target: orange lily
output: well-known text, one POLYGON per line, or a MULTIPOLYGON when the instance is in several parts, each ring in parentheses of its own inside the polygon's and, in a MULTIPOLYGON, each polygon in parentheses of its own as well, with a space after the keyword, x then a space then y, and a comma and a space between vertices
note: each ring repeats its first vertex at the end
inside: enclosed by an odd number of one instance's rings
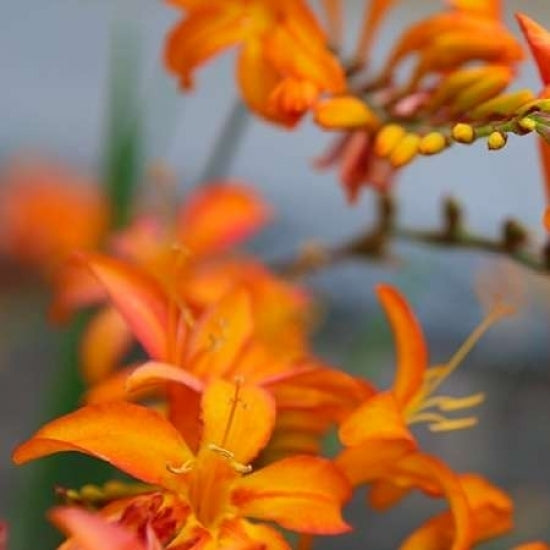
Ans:
POLYGON ((9 165, 0 176, 2 184, 0 200, 0 253, 8 258, 40 268, 48 277, 73 250, 97 248, 106 231, 108 219, 107 206, 100 194, 99 187, 84 177, 60 165, 45 161, 26 161, 22 159, 9 165))
MULTIPOLYGON (((293 418, 294 429, 289 433, 306 432, 292 440, 294 447, 302 441, 298 449, 313 452, 318 449, 320 437, 330 425, 339 421, 372 392, 370 386, 347 375, 323 365, 303 352, 299 355, 272 354, 256 331, 250 294, 242 287, 234 288, 195 319, 187 308, 170 294, 152 277, 142 270, 114 259, 97 255, 88 255, 89 267, 108 293, 113 304, 152 360, 133 371, 123 370, 92 390, 88 398, 94 402, 125 398, 127 389, 162 388, 167 384, 170 417, 190 442, 198 441, 198 425, 194 422, 189 423, 189 418, 197 418, 196 410, 200 393, 207 382, 219 377, 229 379, 236 376, 242 377, 249 383, 256 383, 268 388, 276 398, 281 420, 293 418)), ((277 445, 291 451, 289 441, 277 445)))
MULTIPOLYGON (((541 94, 541 97, 550 97, 550 32, 529 17, 521 13, 516 14, 520 27, 527 41, 534 59, 538 68, 541 79, 545 88, 541 94)), ((546 196, 547 202, 550 201, 550 145, 545 139, 541 138, 538 142, 545 185, 546 196)))
MULTIPOLYGON (((161 534, 166 548, 178 548, 190 544, 213 549, 230 545, 236 548, 248 548, 251 543, 260 541, 269 548, 284 549, 287 545, 276 531, 267 525, 250 523, 246 518, 274 522, 287 529, 309 534, 338 534, 350 529, 340 515, 341 506, 350 497, 350 489, 345 479, 329 461, 312 456, 297 456, 279 461, 253 472, 248 464, 268 442, 275 422, 275 405, 269 394, 257 387, 230 383, 218 380, 207 386, 201 401, 203 425, 201 442, 197 452, 193 453, 174 426, 155 411, 124 402, 85 407, 49 423, 16 449, 13 456, 17 464, 62 451, 76 451, 103 459, 143 482, 159 487, 159 491, 152 490, 149 499, 162 497, 172 512, 164 512, 163 518, 172 513, 175 521, 170 532, 161 534)), ((121 520, 132 503, 132 499, 113 506, 118 509, 117 517, 109 517, 109 509, 102 512, 111 521, 121 520)), ((148 523, 142 521, 141 528, 148 523)))
POLYGON ((171 4, 186 11, 186 17, 173 30, 168 37, 165 53, 166 64, 169 70, 179 76, 182 85, 187 88, 191 87, 194 70, 224 49, 239 45, 238 77, 242 95, 249 108, 268 120, 288 126, 294 125, 315 102, 322 93, 339 93, 345 90, 344 73, 337 60, 330 52, 327 46, 327 38, 304 0, 258 0, 251 2, 244 0, 203 0, 199 1, 171 0, 171 4))

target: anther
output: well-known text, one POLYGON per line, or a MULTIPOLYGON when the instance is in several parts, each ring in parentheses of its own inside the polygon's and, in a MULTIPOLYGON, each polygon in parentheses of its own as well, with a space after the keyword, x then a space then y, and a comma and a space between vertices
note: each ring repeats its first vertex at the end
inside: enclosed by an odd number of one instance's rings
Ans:
POLYGON ((188 473, 192 470, 194 462, 194 460, 190 459, 180 466, 173 466, 169 464, 166 465, 166 469, 171 473, 175 475, 180 475, 188 473))

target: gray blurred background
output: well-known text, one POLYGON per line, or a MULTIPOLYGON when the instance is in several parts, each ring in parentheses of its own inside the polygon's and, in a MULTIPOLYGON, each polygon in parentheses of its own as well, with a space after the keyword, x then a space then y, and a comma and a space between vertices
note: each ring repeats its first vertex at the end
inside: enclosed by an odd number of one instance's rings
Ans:
MULTIPOLYGON (((236 96, 232 54, 226 55, 198 73, 195 94, 182 96, 159 62, 164 34, 179 16, 160 2, 140 0, 0 0, 0 161, 23 151, 37 151, 95 171, 99 166, 105 132, 108 69, 113 20, 125 19, 141 48, 142 86, 137 92, 146 125, 145 161, 165 161, 177 174, 184 190, 196 183, 223 121, 236 96)), ((430 435, 419 429, 427 449, 439 453, 458 470, 482 472, 511 493, 516 501, 517 534, 511 540, 550 537, 550 280, 516 269, 527 298, 520 314, 496 327, 483 340, 446 388, 459 395, 485 390, 488 401, 481 407, 479 427, 459 433, 430 435)), ((357 372, 372 373, 382 386, 391 381, 393 364, 391 338, 372 290, 376 281, 390 281, 406 292, 427 334, 433 363, 447 360, 483 315, 473 288, 479 271, 490 269, 497 282, 504 265, 483 253, 440 250, 396 242, 392 250, 396 260, 385 264, 347 262, 306 279, 325 306, 317 341, 320 354, 357 372)), ((275 222, 251 246, 268 261, 291 257, 302 242, 313 238, 331 244, 347 240, 373 219, 374 194, 366 191, 357 205, 349 207, 333 173, 316 173, 309 164, 331 139, 308 123, 292 134, 252 119, 231 168, 230 174, 255 184, 278 213, 275 222)), ((470 227, 485 235, 496 236, 502 219, 513 216, 531 230, 534 243, 543 239, 540 222, 544 200, 533 137, 512 138, 504 151, 489 154, 481 143, 471 147, 457 147, 437 157, 417 160, 402 176, 396 193, 402 225, 423 228, 437 227, 442 197, 453 195, 464 205, 470 227)), ((5 515, 21 475, 9 462, 9 453, 15 443, 28 436, 41 422, 42 390, 54 368, 59 332, 43 320, 48 298, 43 291, 21 293, 11 287, 0 290, 0 415, 3 424, 0 445, 0 515, 5 515)), ((359 529, 353 540, 357 548, 392 549, 433 508, 418 498, 381 517, 359 505, 349 512, 359 529)), ((440 1, 413 0, 395 9, 382 29, 382 36, 372 57, 375 66, 403 26, 440 7, 440 1)), ((505 1, 510 23, 516 29, 511 13, 520 9, 550 27, 549 0, 505 1)), ((349 41, 351 45, 362 0, 348 0, 349 41)), ((520 76, 523 85, 539 89, 534 67, 526 62, 520 76)), ((505 548, 510 545, 499 543, 492 548, 505 548)))

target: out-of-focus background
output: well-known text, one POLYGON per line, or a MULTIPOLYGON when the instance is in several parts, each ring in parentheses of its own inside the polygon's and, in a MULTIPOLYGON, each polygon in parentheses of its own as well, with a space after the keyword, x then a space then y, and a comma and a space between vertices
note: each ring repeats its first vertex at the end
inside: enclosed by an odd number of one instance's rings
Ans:
MULTIPOLYGON (((458 470, 481 472, 514 495, 518 541, 550 536, 550 280, 483 253, 430 248, 397 242, 393 246, 394 260, 384 263, 346 262, 306 279, 323 304, 324 315, 317 336, 319 352, 337 364, 374 376, 382 386, 391 380, 393 360, 391 337, 372 290, 377 281, 393 282, 407 294, 425 330, 433 363, 447 359, 484 315, 474 289, 481 271, 496 285, 512 277, 525 292, 524 306, 515 318, 503 322, 484 338, 449 384, 449 390, 459 395, 485 391, 488 399, 481 409, 479 427, 461 432, 437 435, 420 432, 427 449, 439 453, 458 470)), ((139 102, 145 139, 142 148, 144 166, 160 160, 175 170, 183 189, 190 189, 202 176, 208 154, 235 99, 233 55, 227 54, 198 73, 195 93, 183 97, 160 63, 164 36, 179 14, 161 3, 142 0, 2 0, 0 11, 0 162, 26 151, 52 156, 92 172, 99 171, 106 129, 109 70, 114 31, 127 33, 123 48, 133 43, 139 50, 140 84, 131 100, 139 102)), ((302 242, 312 239, 334 244, 350 238, 373 219, 374 195, 367 190, 355 206, 349 207, 333 173, 315 173, 310 162, 330 141, 330 137, 308 123, 291 133, 251 119, 229 174, 255 184, 277 213, 275 222, 252 244, 252 249, 270 262, 291 257, 302 242)), ((534 242, 544 237, 541 230, 543 190, 533 137, 512 138, 504 151, 489 154, 483 144, 454 148, 438 157, 420 159, 405 171, 396 190, 400 219, 405 226, 424 228, 437 227, 442 198, 452 195, 464 206, 470 227, 488 236, 496 236, 504 218, 515 217, 531 230, 534 242)), ((22 287, 12 280, 0 287, 0 408, 0 516, 6 516, 25 473, 10 465, 9 451, 42 423, 44 393, 54 369, 61 330, 46 323, 47 291, 22 287)), ((359 548, 393 548, 434 507, 415 497, 388 515, 377 515, 358 503, 348 512, 360 529, 350 540, 338 539, 334 544, 352 544, 359 548)), ((405 25, 441 7, 439 1, 417 0, 399 5, 387 20, 371 60, 381 65, 388 47, 405 25)), ((512 14, 520 9, 550 27, 550 7, 547 0, 504 1, 510 25, 517 29, 512 14)), ((363 1, 348 0, 348 38, 352 41, 363 1)), ((536 90, 539 86, 534 68, 528 62, 522 68, 521 83, 536 90)))

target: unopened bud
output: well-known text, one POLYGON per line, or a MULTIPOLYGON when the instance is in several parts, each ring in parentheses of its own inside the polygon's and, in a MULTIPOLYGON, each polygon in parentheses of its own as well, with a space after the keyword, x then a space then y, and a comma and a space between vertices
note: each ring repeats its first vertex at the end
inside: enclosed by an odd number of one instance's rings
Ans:
POLYGON ((527 117, 523 117, 517 121, 517 123, 521 130, 528 132, 534 131, 537 127, 537 125, 536 121, 531 118, 527 117))
POLYGON ((412 161, 417 154, 420 140, 420 136, 413 133, 408 133, 399 141, 389 156, 389 160, 393 167, 398 168, 403 166, 412 161))
POLYGON ((475 131, 472 125, 462 123, 457 123, 452 129, 451 135, 454 140, 459 143, 467 144, 471 144, 475 139, 475 131))
POLYGON ((421 138, 419 144, 418 149, 420 154, 427 155, 431 155, 439 153, 447 147, 447 139, 442 133, 438 132, 431 132, 421 138))
POLYGON ((504 132, 498 131, 494 131, 487 137, 487 146, 489 150, 497 150, 502 149, 506 145, 507 141, 507 136, 504 132))
POLYGON ((374 151, 376 155, 383 158, 388 156, 405 135, 405 129, 401 126, 397 124, 390 124, 381 128, 376 137, 374 147, 374 151))

